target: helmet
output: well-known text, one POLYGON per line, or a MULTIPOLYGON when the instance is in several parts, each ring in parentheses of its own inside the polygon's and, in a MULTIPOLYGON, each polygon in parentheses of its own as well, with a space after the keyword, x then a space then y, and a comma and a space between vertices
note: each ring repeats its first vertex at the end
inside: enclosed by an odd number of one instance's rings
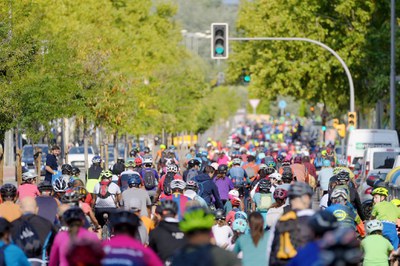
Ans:
POLYGON ((65 174, 71 175, 72 173, 72 166, 69 164, 63 164, 61 167, 61 171, 64 175, 65 174))
POLYGON ((259 170, 266 169, 267 169, 267 165, 265 164, 260 164, 259 166, 259 170))
POLYGON ((79 175, 81 171, 80 170, 78 167, 72 167, 72 175, 79 175))
POLYGON ((233 145, 233 147, 235 150, 239 150, 241 146, 239 146, 241 145, 237 143, 233 145))
POLYGON ((331 161, 326 159, 324 160, 323 161, 323 165, 324 167, 328 167, 331 166, 331 161))
POLYGON ((286 183, 289 183, 293 181, 293 175, 291 171, 284 171, 282 174, 282 181, 286 183))
POLYGON ((240 165, 241 163, 241 159, 239 158, 235 158, 232 160, 232 164, 235 165, 240 165))
POLYGON ((94 156, 92 159, 92 163, 95 164, 100 164, 102 160, 101 161, 101 157, 97 155, 98 156, 94 156))
POLYGON ((335 230, 338 226, 338 222, 335 216, 331 213, 327 211, 318 211, 309 219, 308 223, 310 227, 314 231, 316 235, 321 236, 326 232, 329 231, 335 230))
POLYGON ((107 179, 112 178, 113 175, 111 171, 109 170, 103 170, 100 174, 100 178, 103 179, 107 179))
POLYGON ((177 148, 173 145, 171 145, 170 144, 169 149, 173 151, 174 150, 177 148))
POLYGON ((349 172, 345 171, 346 170, 342 170, 336 174, 339 182, 348 182, 350 179, 349 172))
POLYGON ((246 231, 247 227, 247 221, 243 219, 235 219, 233 223, 232 222, 232 227, 233 231, 239 231, 240 233, 244 233, 246 231))
POLYGON ((237 219, 242 219, 247 220, 248 217, 246 213, 242 211, 239 211, 235 213, 234 217, 235 221, 237 219))
POLYGON ((27 181, 35 178, 39 175, 29 172, 30 171, 23 173, 22 176, 22 180, 25 181, 27 181))
POLYGON ((158 147, 161 149, 166 149, 166 145, 164 144, 162 144, 158 147))
POLYGON ((146 146, 146 148, 145 146, 143 151, 145 152, 143 153, 150 153, 151 152, 150 148, 146 146))
POLYGON ((218 165, 219 167, 218 163, 214 162, 213 163, 212 162, 210 166, 214 168, 215 171, 219 170, 218 169, 218 165))
POLYGON ((383 225, 381 221, 379 220, 371 220, 366 223, 366 231, 369 235, 370 234, 375 231, 382 231, 383 229, 383 225))
POLYGON ((178 168, 177 165, 173 164, 169 164, 166 168, 168 169, 166 169, 168 174, 168 172, 176 173, 178 172, 178 168))
POLYGON ((187 181, 186 185, 186 189, 195 191, 196 192, 198 191, 199 187, 197 183, 197 182, 194 181, 194 180, 191 180, 187 181))
POLYGON ((40 182, 38 185, 38 190, 42 192, 43 191, 52 191, 53 189, 53 187, 50 181, 42 181, 44 182, 40 182))
POLYGON ((134 185, 140 185, 142 181, 141 180, 140 175, 136 172, 132 174, 128 180, 128 184, 129 186, 134 185))
POLYGON ((271 188, 271 181, 268 179, 264 178, 260 180, 258 188, 259 188, 260 192, 262 192, 269 193, 269 192, 271 188))
POLYGON ((299 155, 294 158, 294 163, 297 164, 301 164, 302 162, 302 157, 299 155))
POLYGON ((277 162, 281 162, 279 163, 283 162, 284 158, 284 156, 282 155, 278 155, 277 158, 277 162))
POLYGON ((117 211, 116 211, 111 214, 110 221, 111 224, 114 228, 118 226, 119 225, 126 225, 131 226, 136 228, 139 227, 140 223, 140 218, 136 215, 133 213, 126 210, 119 210, 117 211))
POLYGON ((269 178, 274 179, 278 180, 276 181, 281 181, 282 179, 282 175, 277 172, 271 174, 270 173, 269 178))
POLYGON ((136 158, 135 158, 134 162, 136 166, 138 166, 142 165, 142 159, 138 157, 136 158))
POLYGON ((234 206, 239 206, 241 202, 240 198, 238 197, 232 197, 230 200, 230 201, 233 207, 234 206))
POLYGON ((75 221, 80 221, 84 222, 86 218, 85 219, 85 215, 81 208, 77 207, 73 207, 68 209, 63 213, 62 218, 62 220, 68 225, 75 221))
MULTIPOLYGON (((148 156, 143 159, 143 164, 153 164, 153 160, 152 157, 148 156)), ((140 158, 136 158, 135 161, 135 163, 137 159, 141 159, 140 158)))
POLYGON ((132 158, 128 158, 126 162, 125 163, 125 168, 131 167, 135 167, 136 166, 135 161, 136 160, 132 158))
POLYGON ((81 186, 77 186, 79 187, 74 187, 73 190, 78 194, 80 199, 85 198, 86 198, 86 197, 88 193, 85 187, 81 186))
POLYGON ((52 185, 55 192, 64 192, 68 189, 69 177, 68 175, 63 175, 55 179, 52 185))
POLYGON ((346 189, 342 188, 336 188, 338 189, 334 189, 331 195, 331 199, 335 199, 341 197, 343 197, 346 201, 348 198, 348 193, 346 189))
POLYGON ((80 196, 74 189, 68 189, 64 195, 62 196, 61 201, 63 203, 69 204, 72 203, 78 203, 81 198, 81 194, 80 196))
POLYGON ((388 195, 388 189, 384 187, 378 187, 374 189, 373 190, 371 194, 374 195, 381 195, 387 197, 388 195))
POLYGON ((2 199, 5 200, 6 198, 13 199, 14 199, 17 193, 17 188, 12 184, 6 183, 8 184, 5 184, 1 187, 0 192, 2 199))
POLYGON ((172 180, 170 184, 171 191, 172 190, 176 189, 183 190, 186 188, 186 184, 183 180, 175 179, 177 180, 172 180))
POLYGON ((238 198, 239 197, 239 193, 238 190, 233 189, 229 191, 228 194, 229 199, 233 198, 234 197, 238 198))
POLYGON ((274 190, 273 197, 276 201, 276 199, 285 200, 287 198, 288 194, 287 190, 286 190, 282 188, 278 188, 274 190))
POLYGON ((282 163, 282 166, 288 165, 287 166, 291 164, 291 160, 287 158, 285 158, 282 163))
POLYGON ((268 168, 275 168, 276 167, 276 163, 275 162, 271 160, 272 161, 268 161, 266 164, 268 168))
POLYGON ((131 151, 130 152, 130 156, 132 157, 136 157, 137 153, 139 153, 139 148, 137 147, 133 147, 131 151))
POLYGON ((168 211, 175 215, 178 213, 178 206, 176 202, 172 200, 165 200, 161 201, 161 207, 162 211, 168 211))
POLYGON ((390 203, 392 203, 398 207, 400 206, 400 199, 394 199, 390 201, 392 202, 390 203))
POLYGON ((195 231, 200 230, 207 230, 211 229, 214 224, 214 216, 205 209, 200 207, 193 207, 195 208, 191 208, 185 212, 183 219, 179 222, 179 226, 182 231, 182 232, 186 233, 195 231))
POLYGON ((189 159, 188 166, 190 168, 191 168, 197 165, 198 167, 201 163, 198 159, 194 158, 190 160, 189 159))
POLYGON ((225 220, 226 218, 225 213, 223 209, 217 209, 215 212, 215 220, 225 220))
POLYGON ((290 186, 288 193, 289 198, 301 197, 301 196, 305 195, 309 195, 311 198, 313 194, 313 191, 311 187, 307 184, 303 182, 296 182, 290 186))
POLYGON ((222 164, 218 166, 218 170, 217 170, 219 174, 225 174, 228 170, 228 166, 224 164, 222 164))

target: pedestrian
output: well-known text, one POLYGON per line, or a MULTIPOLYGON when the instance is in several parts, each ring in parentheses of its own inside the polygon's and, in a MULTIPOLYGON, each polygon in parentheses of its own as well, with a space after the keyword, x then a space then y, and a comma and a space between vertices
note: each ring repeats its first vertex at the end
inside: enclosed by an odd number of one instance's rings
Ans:
POLYGON ((46 159, 45 169, 46 171, 45 176, 45 180, 51 182, 52 182, 52 176, 55 175, 58 168, 58 165, 57 156, 59 156, 61 151, 60 147, 58 145, 53 145, 49 154, 47 154, 46 159))

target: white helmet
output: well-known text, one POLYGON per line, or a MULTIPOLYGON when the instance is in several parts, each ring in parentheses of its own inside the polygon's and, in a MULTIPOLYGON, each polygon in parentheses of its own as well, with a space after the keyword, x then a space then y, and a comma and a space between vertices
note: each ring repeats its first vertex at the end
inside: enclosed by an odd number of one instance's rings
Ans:
POLYGON ((260 170, 263 169, 267 169, 268 168, 266 164, 260 164, 259 168, 260 170))
POLYGON ((54 180, 54 181, 52 185, 55 192, 65 192, 68 188, 68 184, 70 177, 67 175, 63 175, 54 180))
POLYGON ((235 165, 240 165, 241 163, 241 159, 239 158, 235 158, 232 160, 232 164, 235 165))
POLYGON ((172 180, 170 184, 170 186, 171 190, 178 189, 184 190, 186 188, 186 184, 183 180, 175 179, 177 180, 172 180))
POLYGON ((228 194, 229 198, 229 199, 233 198, 237 197, 235 198, 239 198, 239 194, 238 190, 233 190, 235 189, 231 190, 230 190, 228 194))
POLYGON ((282 180, 282 175, 280 173, 276 172, 273 173, 268 176, 273 179, 277 179, 275 180, 280 181, 282 180))
POLYGON ((369 235, 370 234, 375 231, 382 231, 383 229, 383 225, 381 221, 377 220, 371 220, 366 223, 366 231, 369 235))
POLYGON ((334 190, 331 195, 331 199, 334 199, 336 198, 343 197, 346 201, 348 197, 348 193, 346 189, 342 188, 338 188, 334 190))
POLYGON ((166 168, 167 172, 171 172, 176 173, 178 172, 178 168, 177 165, 173 164, 169 164, 166 168))
POLYGON ((144 159, 143 157, 143 162, 141 163, 146 164, 152 164, 153 162, 153 161, 152 157, 145 157, 144 159))
POLYGON ((28 172, 23 173, 22 175, 22 179, 23 181, 27 181, 27 180, 36 178, 38 175, 28 171, 28 172))

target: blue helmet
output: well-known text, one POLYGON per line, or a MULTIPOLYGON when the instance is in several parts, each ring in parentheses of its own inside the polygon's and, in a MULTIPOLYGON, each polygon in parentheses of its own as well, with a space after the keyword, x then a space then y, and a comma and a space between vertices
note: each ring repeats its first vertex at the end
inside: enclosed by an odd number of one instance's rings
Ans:
POLYGON ((128 180, 128 184, 129 186, 134 185, 140 185, 141 183, 141 179, 139 174, 137 173, 133 173, 129 179, 128 180))
POLYGON ((242 233, 244 233, 245 232, 247 228, 247 224, 246 220, 242 219, 235 219, 232 225, 233 232, 234 231, 238 231, 242 233))
POLYGON ((239 212, 236 212, 234 217, 236 221, 236 219, 242 219, 247 220, 247 218, 248 218, 246 213, 242 211, 237 211, 239 212))
POLYGON ((324 160, 323 162, 323 166, 326 167, 332 166, 331 165, 331 161, 329 160, 324 160))
POLYGON ((97 155, 92 158, 92 162, 93 164, 97 163, 101 163, 101 157, 97 155))

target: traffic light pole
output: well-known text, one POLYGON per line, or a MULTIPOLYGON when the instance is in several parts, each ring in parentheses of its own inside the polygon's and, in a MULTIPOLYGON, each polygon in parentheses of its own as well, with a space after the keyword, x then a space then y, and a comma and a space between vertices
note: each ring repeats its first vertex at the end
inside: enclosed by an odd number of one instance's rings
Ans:
POLYGON ((341 64, 345 71, 348 78, 350 89, 350 112, 355 112, 355 108, 354 89, 353 80, 350 72, 347 66, 341 57, 332 49, 328 46, 318 41, 306 38, 294 37, 248 37, 250 38, 244 37, 229 37, 229 41, 300 41, 307 42, 319 45, 320 46, 327 50, 336 57, 341 64))

